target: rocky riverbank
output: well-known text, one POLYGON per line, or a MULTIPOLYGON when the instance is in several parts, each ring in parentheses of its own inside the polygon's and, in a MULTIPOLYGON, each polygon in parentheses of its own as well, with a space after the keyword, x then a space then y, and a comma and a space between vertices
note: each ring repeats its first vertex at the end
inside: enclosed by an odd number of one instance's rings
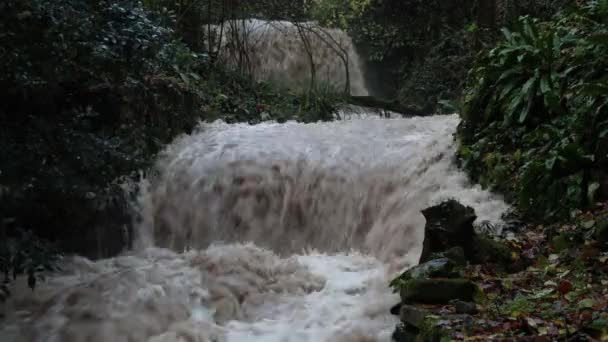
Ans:
POLYGON ((451 340, 492 341, 599 341, 608 338, 608 227, 608 206, 604 203, 591 212, 581 213, 568 225, 524 225, 516 229, 503 232, 500 237, 491 237, 475 233, 472 224, 475 219, 474 211, 452 200, 422 211, 427 220, 425 242, 420 264, 397 277, 390 285, 401 295, 401 302, 390 311, 402 320, 392 336, 395 341, 446 341, 451 340))

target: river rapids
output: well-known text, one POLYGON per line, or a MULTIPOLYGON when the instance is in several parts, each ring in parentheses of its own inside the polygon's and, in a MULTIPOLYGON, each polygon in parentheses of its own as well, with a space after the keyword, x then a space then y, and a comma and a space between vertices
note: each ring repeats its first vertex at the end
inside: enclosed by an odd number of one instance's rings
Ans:
POLYGON ((389 341, 397 321, 388 311, 399 299, 387 286, 391 278, 400 271, 415 264, 420 254, 425 220, 419 211, 444 199, 453 198, 475 208, 479 220, 500 226, 502 214, 509 209, 502 199, 470 183, 453 162, 456 145, 453 135, 460 119, 455 115, 385 119, 371 113, 344 115, 345 120, 323 123, 263 123, 254 125, 217 122, 201 124, 194 133, 177 138, 160 156, 152 173, 142 183, 137 209, 138 215, 134 249, 114 258, 93 261, 80 257, 67 257, 61 262, 62 271, 51 275, 31 292, 23 278, 14 283, 10 299, 0 307, 5 318, 0 321, 0 341, 49 342, 209 342, 389 341))

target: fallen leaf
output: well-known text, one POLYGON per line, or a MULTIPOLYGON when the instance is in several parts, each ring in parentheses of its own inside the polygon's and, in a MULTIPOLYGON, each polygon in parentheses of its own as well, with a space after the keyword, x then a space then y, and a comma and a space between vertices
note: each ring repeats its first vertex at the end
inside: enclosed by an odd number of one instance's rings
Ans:
POLYGON ((592 320, 593 316, 591 311, 589 310, 584 310, 584 311, 580 313, 579 318, 581 322, 588 322, 592 320))
POLYGON ((534 319, 530 317, 527 317, 525 318, 527 323, 530 327, 535 327, 533 328, 537 327, 537 323, 534 319))
POLYGON ((574 301, 577 297, 577 296, 576 292, 570 292, 566 294, 564 298, 568 301, 570 302, 574 301))
POLYGON ((573 288, 573 286, 571 282, 567 280, 563 279, 564 280, 561 280, 557 288, 559 292, 563 295, 564 295, 570 292, 573 288))
POLYGON ((591 220, 587 221, 582 223, 584 224, 582 224, 584 228, 588 229, 592 228, 595 224, 595 221, 594 220, 591 220))
POLYGON ((585 246, 581 254, 581 258, 584 260, 588 260, 588 259, 596 257, 600 254, 600 250, 591 246, 585 246))
POLYGON ((516 261, 520 260, 520 258, 519 254, 515 253, 517 252, 512 252, 511 255, 511 259, 512 261, 516 261))
POLYGON ((608 328, 608 321, 607 321, 603 319, 596 319, 595 322, 594 320, 590 326, 590 327, 595 330, 603 330, 608 328))
POLYGON ((553 288, 546 288, 536 293, 532 296, 533 298, 538 299, 546 297, 555 291, 554 290, 553 288))
POLYGON ((557 283, 551 280, 547 281, 544 284, 544 285, 550 287, 548 286, 552 286, 557 287, 558 285, 557 283))
POLYGON ((565 234, 560 234, 552 239, 553 246, 556 252, 560 252, 570 247, 571 243, 567 235, 565 234))
POLYGON ((585 308, 593 308, 593 307, 595 303, 593 300, 594 299, 587 298, 582 300, 578 303, 578 308, 582 309, 585 308))

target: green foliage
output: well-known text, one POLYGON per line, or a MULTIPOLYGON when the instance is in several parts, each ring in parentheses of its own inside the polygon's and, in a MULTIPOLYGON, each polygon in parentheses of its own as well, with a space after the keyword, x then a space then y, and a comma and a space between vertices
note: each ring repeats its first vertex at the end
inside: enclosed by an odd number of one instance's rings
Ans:
POLYGON ((467 72, 473 64, 477 53, 488 44, 494 44, 499 36, 497 24, 509 23, 520 14, 548 17, 569 2, 562 0, 511 1, 399 0, 318 0, 310 11, 312 17, 325 25, 338 27, 349 32, 367 61, 367 67, 379 76, 372 76, 370 83, 372 90, 388 97, 394 97, 402 103, 428 113, 437 112, 439 102, 455 101, 464 89, 467 72))
POLYGON ((458 130, 462 143, 459 153, 463 166, 476 176, 481 183, 505 192, 526 213, 534 217, 549 218, 565 218, 572 210, 592 204, 599 196, 603 174, 596 172, 606 166, 607 155, 604 146, 608 132, 608 83, 606 55, 608 46, 606 18, 605 1, 592 1, 581 9, 557 16, 551 21, 544 22, 524 16, 513 30, 503 29, 504 40, 479 60, 471 75, 472 83, 466 93, 462 110, 463 122, 458 130))
POLYGON ((156 153, 178 134, 187 133, 202 120, 224 119, 229 122, 297 119, 311 121, 333 119, 337 97, 330 93, 292 94, 270 84, 255 84, 247 77, 217 64, 204 52, 193 52, 173 29, 179 18, 173 10, 158 8, 153 11, 138 2, 123 0, 82 1, 78 0, 19 0, 0 3, 0 84, 3 90, 0 105, 0 189, 9 189, 0 199, 0 220, 6 220, 9 237, 18 237, 22 231, 31 230, 40 237, 57 241, 59 250, 97 257, 113 255, 129 245, 127 228, 132 224, 127 198, 117 180, 124 176, 135 178, 153 162, 156 153))
POLYGON ((472 26, 474 1, 452 1, 436 0, 430 1, 410 0, 406 1, 350 0, 324 0, 316 2, 316 7, 311 10, 312 16, 324 25, 338 27, 349 32, 356 42, 367 61, 369 67, 379 74, 377 84, 372 83, 371 88, 380 88, 388 93, 382 96, 395 97, 402 103, 423 112, 431 113, 435 111, 439 100, 455 100, 460 93, 468 66, 472 63, 475 51, 473 33, 464 28, 472 26))
POLYGON ((522 294, 518 294, 512 300, 508 301, 500 307, 501 313, 507 314, 511 317, 515 318, 519 318, 523 316, 528 316, 535 309, 532 301, 528 298, 522 294))
POLYGON ((321 24, 328 27, 337 27, 347 31, 353 22, 359 20, 366 12, 369 8, 373 0, 324 0, 315 2, 308 8, 308 11, 312 17, 320 21, 321 24))

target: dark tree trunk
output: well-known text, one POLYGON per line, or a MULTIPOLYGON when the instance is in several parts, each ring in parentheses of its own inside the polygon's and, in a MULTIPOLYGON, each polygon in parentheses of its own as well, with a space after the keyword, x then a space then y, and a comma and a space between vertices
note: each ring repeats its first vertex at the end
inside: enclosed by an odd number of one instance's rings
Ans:
POLYGON ((479 27, 492 29, 496 27, 496 0, 479 0, 478 4, 476 18, 477 16, 477 23, 479 27))

